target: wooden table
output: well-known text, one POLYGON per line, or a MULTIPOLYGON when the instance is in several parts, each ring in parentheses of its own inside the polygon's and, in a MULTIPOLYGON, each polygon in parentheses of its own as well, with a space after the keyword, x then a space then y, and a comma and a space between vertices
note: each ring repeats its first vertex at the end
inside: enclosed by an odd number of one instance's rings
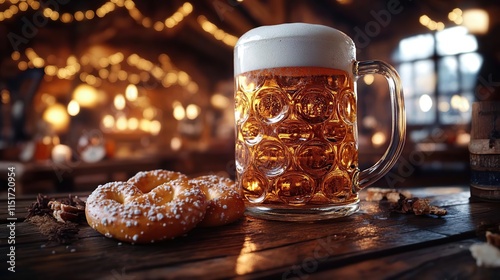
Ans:
POLYGON ((477 266, 468 248, 471 244, 484 241, 485 229, 497 227, 500 223, 500 203, 475 202, 469 201, 469 191, 467 186, 410 189, 415 196, 432 198, 433 204, 445 207, 449 215, 440 218, 390 212, 386 203, 362 201, 360 212, 342 219, 312 223, 296 223, 268 221, 247 217, 233 224, 216 228, 198 228, 177 239, 149 245, 132 245, 115 241, 104 237, 87 226, 82 226, 77 241, 67 246, 49 242, 37 230, 32 224, 23 222, 27 207, 35 197, 16 198, 15 273, 7 272, 6 258, 11 245, 7 244, 8 229, 6 225, 6 199, 1 200, 1 218, 3 224, 0 229, 1 266, 0 279, 212 279, 216 278, 261 279, 388 279, 500 279, 500 268, 486 268, 477 266))

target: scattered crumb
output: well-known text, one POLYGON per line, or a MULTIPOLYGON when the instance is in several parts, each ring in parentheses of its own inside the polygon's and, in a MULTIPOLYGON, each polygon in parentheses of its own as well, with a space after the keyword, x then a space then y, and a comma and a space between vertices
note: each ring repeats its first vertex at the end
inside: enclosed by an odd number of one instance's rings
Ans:
POLYGON ((423 198, 414 197, 410 191, 406 190, 389 189, 377 188, 368 188, 367 191, 366 201, 379 201, 386 200, 391 202, 391 209, 396 212, 403 213, 413 213, 416 215, 430 215, 443 216, 447 214, 446 209, 440 208, 436 206, 430 204, 429 199, 423 198))
POLYGON ((470 246, 469 250, 470 250, 473 257, 475 258, 477 266, 492 267, 500 267, 500 249, 499 249, 491 244, 487 243, 478 243, 470 246))
POLYGON ((434 215, 439 217, 443 216, 447 214, 447 210, 430 204, 429 199, 416 197, 410 198, 405 197, 404 195, 400 194, 399 200, 395 203, 390 204, 393 211, 406 214, 407 213, 413 213, 416 215, 434 215))
POLYGON ((400 194, 401 194, 408 198, 411 198, 412 196, 411 192, 407 190, 388 189, 378 188, 368 188, 367 191, 367 196, 365 200, 368 201, 380 201, 385 199, 391 202, 396 202, 399 200, 400 194))

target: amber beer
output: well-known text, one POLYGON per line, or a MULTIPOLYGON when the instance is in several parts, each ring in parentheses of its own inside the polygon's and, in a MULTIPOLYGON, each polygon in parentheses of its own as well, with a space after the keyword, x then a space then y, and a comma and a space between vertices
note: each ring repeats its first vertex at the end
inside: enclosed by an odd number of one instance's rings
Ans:
MULTIPOLYGON (((402 139, 396 140, 396 150, 388 153, 391 159, 382 159, 379 166, 375 166, 364 176, 358 165, 358 142, 357 138, 355 77, 362 74, 355 59, 355 47, 349 37, 337 30, 323 26, 306 24, 286 24, 256 28, 241 37, 235 49, 235 112, 236 134, 235 155, 238 186, 250 203, 247 208, 249 215, 278 220, 318 220, 350 215, 358 210, 358 191, 385 173, 394 163, 402 146, 402 139), (367 177, 362 181, 359 176, 367 177)), ((372 69, 375 64, 369 61, 368 68, 372 69)))

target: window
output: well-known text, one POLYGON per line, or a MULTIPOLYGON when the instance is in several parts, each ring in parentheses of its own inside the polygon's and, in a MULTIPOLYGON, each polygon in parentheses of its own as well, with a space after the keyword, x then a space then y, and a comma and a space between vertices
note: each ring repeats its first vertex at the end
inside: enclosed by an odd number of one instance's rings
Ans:
POLYGON ((469 34, 465 27, 460 26, 442 30, 432 34, 424 34, 411 37, 401 40, 395 54, 395 58, 399 65, 398 70, 402 78, 407 112, 407 120, 409 125, 456 124, 464 124, 470 122, 471 103, 473 102, 477 76, 482 63, 482 58, 476 51, 478 46, 476 38, 469 34))

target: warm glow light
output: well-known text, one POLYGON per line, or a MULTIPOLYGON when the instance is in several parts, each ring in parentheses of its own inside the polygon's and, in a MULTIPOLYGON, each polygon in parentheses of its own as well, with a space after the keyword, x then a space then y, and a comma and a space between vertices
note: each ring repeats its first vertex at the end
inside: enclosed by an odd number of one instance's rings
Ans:
POLYGON ((211 98, 210 101, 213 107, 222 110, 227 108, 230 106, 230 102, 229 99, 225 96, 219 93, 215 93, 211 98))
POLYGON ((192 120, 196 119, 199 115, 201 109, 200 108, 200 107, 194 104, 189 104, 186 108, 186 117, 191 120, 192 120))
POLYGON ((75 100, 71 100, 68 104, 67 109, 68 114, 71 116, 76 116, 80 111, 80 107, 79 103, 75 100))
POLYGON ((150 131, 151 121, 146 119, 141 119, 139 125, 140 129, 144 131, 148 132, 150 131))
MULTIPOLYGON (((443 22, 437 22, 431 19, 430 17, 426 15, 422 15, 419 19, 420 24, 426 27, 431 30, 442 30, 446 27, 445 26, 443 22)), ((450 15, 449 16, 450 18, 450 15)))
POLYGON ((430 23, 431 19, 426 15, 422 15, 419 19, 419 21, 422 25, 426 26, 430 23))
POLYGON ((200 15, 197 19, 198 23, 204 31, 210 34, 216 38, 216 39, 221 41, 225 44, 229 46, 234 47, 238 39, 236 36, 229 34, 224 31, 220 29, 214 24, 208 20, 205 16, 200 15))
POLYGON ((121 94, 117 94, 114 99, 114 105, 117 110, 122 110, 124 109, 126 105, 126 101, 123 95, 121 94))
POLYGON ((235 270, 236 274, 240 275, 244 275, 253 271, 254 271, 258 263, 258 259, 256 259, 252 253, 256 251, 257 247, 256 245, 249 236, 246 236, 239 254, 237 258, 235 266, 235 270))
POLYGON ((463 25, 468 29, 470 33, 475 34, 483 34, 487 33, 489 26, 489 17, 488 13, 484 10, 480 9, 472 9, 463 11, 463 25))
POLYGON ((66 107, 59 103, 55 103, 47 108, 42 117, 45 121, 51 125, 54 130, 58 132, 63 131, 66 129, 70 121, 69 115, 68 114, 66 110, 66 107))
POLYGON ((123 115, 119 117, 118 118, 116 121, 116 127, 118 130, 122 130, 122 131, 127 129, 128 123, 127 118, 123 115))
POLYGON ((136 130, 139 126, 139 120, 136 118, 132 117, 128 119, 127 126, 129 130, 136 130))
POLYGON ((143 117, 150 120, 154 118, 156 114, 156 110, 154 108, 150 107, 143 109, 143 117))
POLYGON ((152 135, 158 135, 161 130, 161 124, 158 120, 155 120, 151 121, 149 130, 152 135))
POLYGON ((131 101, 135 101, 137 99, 138 95, 138 91, 137 87, 133 84, 129 84, 126 89, 125 94, 127 100, 131 101))
POLYGON ((456 142, 457 144, 462 146, 466 146, 470 143, 471 135, 468 133, 462 131, 457 134, 456 142))
POLYGON ((80 84, 80 85, 76 87, 73 93, 73 100, 75 100, 82 107, 94 107, 97 103, 98 99, 98 95, 97 90, 93 87, 87 84, 80 84))
POLYGON ((185 118, 186 114, 186 113, 181 103, 179 102, 174 102, 174 104, 173 115, 176 120, 181 120, 185 118))
POLYGON ((386 135, 382 132, 379 131, 374 133, 371 139, 372 143, 375 147, 378 147, 382 145, 386 142, 386 135))
POLYGON ((113 128, 113 127, 115 124, 115 120, 113 116, 111 115, 105 115, 102 120, 102 125, 103 123, 104 128, 109 129, 113 128))
POLYGON ((5 89, 1 91, 0 95, 0 99, 2 104, 6 104, 10 103, 10 92, 7 90, 5 89))
POLYGON ((59 144, 54 147, 51 152, 51 156, 52 160, 56 163, 60 163, 69 162, 71 159, 72 152, 70 147, 66 145, 63 145, 59 144))
POLYGON ((175 151, 179 150, 181 148, 182 144, 182 142, 180 138, 178 137, 173 137, 171 140, 170 145, 171 149, 175 151))
POLYGON ((374 79, 374 75, 370 74, 368 74, 363 77, 363 81, 364 81, 366 85, 371 85, 374 81, 375 77, 374 79))
POLYGON ((429 112, 432 107, 433 103, 432 99, 429 95, 425 94, 419 98, 419 105, 422 112, 429 112))
POLYGON ((469 111, 470 107, 470 103, 468 99, 462 96, 458 95, 453 95, 451 99, 451 107, 454 109, 464 113, 469 111))

